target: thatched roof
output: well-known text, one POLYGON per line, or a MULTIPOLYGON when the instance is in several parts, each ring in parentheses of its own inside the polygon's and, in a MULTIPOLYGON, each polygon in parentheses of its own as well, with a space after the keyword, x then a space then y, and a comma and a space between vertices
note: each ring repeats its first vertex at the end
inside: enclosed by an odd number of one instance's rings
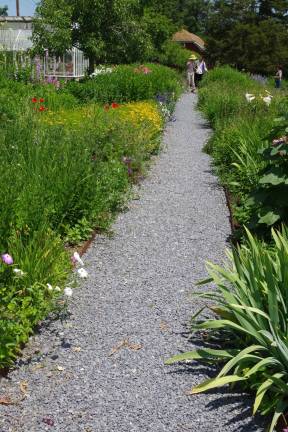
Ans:
POLYGON ((193 43, 198 46, 199 49, 204 50, 205 50, 205 42, 198 36, 192 33, 191 33, 184 29, 180 30, 182 31, 179 31, 173 35, 172 39, 177 42, 192 43, 193 43))

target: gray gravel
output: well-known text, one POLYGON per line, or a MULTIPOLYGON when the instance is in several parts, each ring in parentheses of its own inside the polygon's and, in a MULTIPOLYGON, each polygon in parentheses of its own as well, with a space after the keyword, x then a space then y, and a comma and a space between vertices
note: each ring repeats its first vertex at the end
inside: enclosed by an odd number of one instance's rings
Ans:
POLYGON ((205 276, 205 260, 222 261, 230 232, 228 213, 223 192, 212 173, 209 157, 201 151, 211 132, 195 108, 196 95, 184 94, 176 107, 176 121, 168 124, 165 132, 163 150, 151 169, 149 176, 136 191, 141 199, 131 201, 127 212, 120 214, 113 227, 114 237, 98 236, 84 258, 86 267, 90 275, 75 292, 69 307, 72 316, 62 322, 58 320, 44 325, 26 348, 18 367, 8 377, 0 382, 0 395, 8 395, 17 403, 9 406, 0 405, 0 432, 40 432, 44 431, 87 432, 194 432, 263 431, 251 418, 251 400, 243 394, 231 394, 228 390, 195 396, 187 396, 186 392, 212 372, 206 368, 194 366, 163 367, 163 360, 176 353, 194 347, 185 336, 187 323, 192 313, 202 306, 201 300, 190 299, 194 283, 205 276))

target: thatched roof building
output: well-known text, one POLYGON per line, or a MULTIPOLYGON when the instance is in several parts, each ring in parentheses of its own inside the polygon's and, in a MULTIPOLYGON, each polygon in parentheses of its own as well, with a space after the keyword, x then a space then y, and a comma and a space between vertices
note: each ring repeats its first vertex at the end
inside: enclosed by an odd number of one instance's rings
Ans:
POLYGON ((195 51, 201 54, 205 51, 205 43, 203 39, 202 39, 198 36, 192 33, 191 33, 184 29, 180 30, 182 31, 179 31, 173 35, 172 40, 179 43, 184 46, 184 47, 193 51, 195 51))

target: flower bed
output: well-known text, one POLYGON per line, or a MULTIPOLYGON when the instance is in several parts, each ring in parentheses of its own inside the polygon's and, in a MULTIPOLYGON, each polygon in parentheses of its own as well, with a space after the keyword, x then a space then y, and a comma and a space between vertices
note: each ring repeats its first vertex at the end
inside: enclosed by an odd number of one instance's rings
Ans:
MULTIPOLYGON (((71 286, 67 285, 67 278, 73 267, 66 245, 76 245, 90 236, 93 228, 106 229, 121 207, 132 182, 143 172, 151 155, 158 152, 164 121, 160 105, 154 100, 124 104, 113 96, 107 98, 109 105, 103 103, 83 104, 64 88, 59 91, 52 85, 26 85, 0 79, 0 130, 0 166, 2 178, 2 187, 0 191, 0 250, 2 257, 0 265, 0 367, 9 366, 33 330, 34 326, 52 310, 59 307, 59 298, 62 294, 71 295, 71 286)), ((163 86, 158 90, 177 93, 181 85, 175 81, 175 88, 163 86)), ((79 268, 75 275, 79 277, 86 277, 85 268, 79 268)))
POLYGON ((153 99, 159 94, 167 93, 176 97, 181 93, 181 86, 178 73, 164 66, 149 64, 148 65, 118 66, 114 68, 112 72, 103 74, 98 74, 94 77, 83 80, 79 85, 74 82, 68 83, 66 89, 81 102, 92 101, 106 103, 112 103, 113 101, 122 102, 136 101, 153 99))
MULTIPOLYGON (((259 206, 251 206, 251 196, 257 188, 263 172, 267 166, 267 161, 263 155, 263 149, 271 146, 273 138, 278 137, 276 130, 272 138, 271 131, 275 125, 275 118, 287 114, 287 102, 281 93, 273 92, 273 89, 267 88, 246 75, 227 67, 222 67, 210 72, 204 80, 199 96, 199 106, 213 126, 215 132, 207 146, 208 151, 214 159, 214 165, 223 185, 228 189, 232 200, 232 211, 236 227, 246 224, 252 229, 270 235, 270 227, 274 223, 258 225, 259 206)), ((285 128, 282 121, 282 135, 285 128)))

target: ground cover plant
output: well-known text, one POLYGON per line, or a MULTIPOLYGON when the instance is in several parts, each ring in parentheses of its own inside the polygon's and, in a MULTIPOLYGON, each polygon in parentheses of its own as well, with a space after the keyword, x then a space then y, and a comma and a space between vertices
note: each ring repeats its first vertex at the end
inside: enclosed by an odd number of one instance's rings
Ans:
MULTIPOLYGON (((3 186, 0 192, 0 254, 0 368, 10 365, 38 322, 46 316, 48 312, 58 307, 59 297, 64 293, 71 296, 71 288, 66 282, 73 265, 67 247, 76 244, 90 236, 93 229, 106 229, 124 203, 132 184, 145 170, 150 157, 158 152, 165 116, 170 115, 170 102, 174 101, 181 87, 180 80, 169 81, 166 89, 162 82, 158 90, 154 87, 158 100, 149 93, 146 100, 123 103, 115 98, 115 93, 104 100, 94 100, 88 103, 83 99, 74 96, 67 87, 63 86, 58 90, 53 84, 26 84, 5 79, 4 74, 0 78, 1 95, 0 100, 0 166, 3 186)), ((86 269, 82 268, 75 273, 81 277, 87 277, 86 269)), ((141 68, 141 77, 145 78, 141 68)))

